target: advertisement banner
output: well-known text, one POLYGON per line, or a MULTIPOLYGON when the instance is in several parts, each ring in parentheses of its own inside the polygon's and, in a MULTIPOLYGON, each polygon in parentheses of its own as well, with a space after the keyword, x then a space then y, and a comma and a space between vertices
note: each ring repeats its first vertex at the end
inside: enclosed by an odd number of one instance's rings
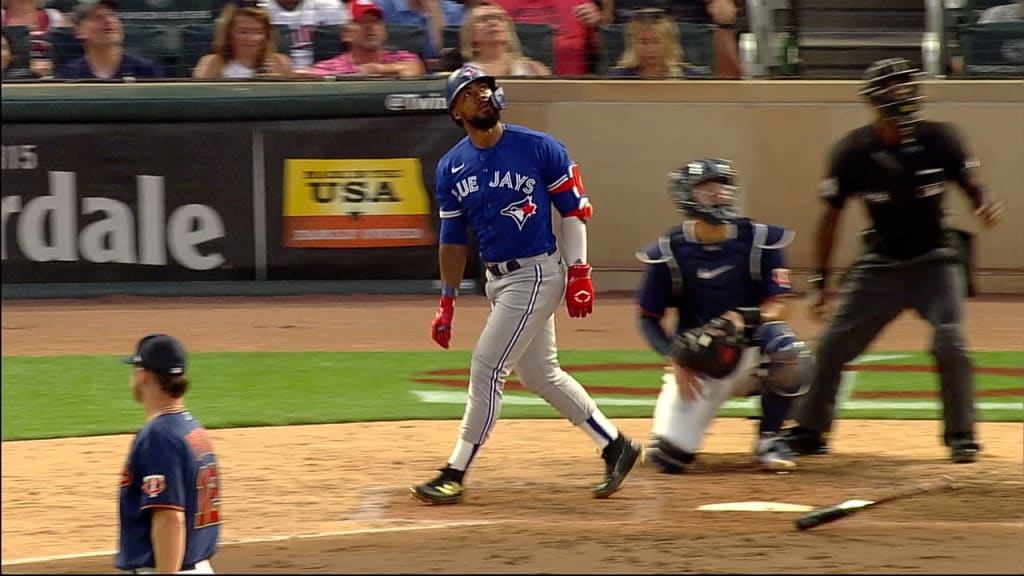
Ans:
POLYGON ((225 125, 192 126, 149 124, 3 125, 2 216, 2 283, 120 282, 252 279, 254 262, 251 130, 232 129, 225 125))
MULTIPOLYGON (((421 115, 265 123, 261 133, 266 189, 268 280, 336 280, 437 279, 439 275, 436 241, 439 220, 434 199, 434 172, 439 159, 465 135, 446 114, 421 115)), ((475 249, 471 249, 467 269, 471 275, 476 265, 475 249)))
POLYGON ((293 248, 365 248, 419 246, 432 245, 436 240, 431 219, 431 202, 423 182, 422 168, 418 158, 379 158, 375 159, 289 159, 284 162, 284 245, 293 248))

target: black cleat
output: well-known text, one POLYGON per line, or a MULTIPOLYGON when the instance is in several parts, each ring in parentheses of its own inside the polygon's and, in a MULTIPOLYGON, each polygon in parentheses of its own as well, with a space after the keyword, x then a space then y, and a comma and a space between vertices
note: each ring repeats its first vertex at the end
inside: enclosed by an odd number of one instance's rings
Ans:
POLYGON ((411 488, 412 495, 417 499, 432 504, 454 504, 459 502, 463 499, 464 490, 462 483, 461 473, 453 469, 447 467, 440 469, 440 474, 432 480, 411 488))
POLYGON ((627 476, 634 467, 643 452, 641 444, 628 438, 620 431, 618 436, 603 450, 602 457, 605 461, 606 469, 604 481, 592 489, 593 494, 595 498, 607 498, 619 490, 624 483, 627 476))
POLYGON ((830 452, 827 439, 829 433, 822 433, 811 429, 798 426, 782 429, 780 439, 787 444, 792 452, 798 455, 809 456, 827 454, 830 452))

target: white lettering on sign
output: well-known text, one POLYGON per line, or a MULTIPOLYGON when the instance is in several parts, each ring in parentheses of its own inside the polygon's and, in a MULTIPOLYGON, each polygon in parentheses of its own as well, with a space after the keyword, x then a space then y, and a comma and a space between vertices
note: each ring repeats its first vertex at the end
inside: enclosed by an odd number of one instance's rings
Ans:
POLYGON ((32 199, 23 204, 21 195, 4 196, 2 202, 2 259, 7 261, 8 253, 6 244, 8 223, 15 220, 17 247, 28 260, 39 262, 84 260, 97 263, 117 263, 162 266, 167 264, 169 255, 181 266, 194 270, 209 270, 223 265, 226 258, 219 252, 202 253, 199 245, 225 236, 224 223, 215 209, 203 204, 189 204, 176 207, 165 220, 164 177, 145 175, 136 177, 138 214, 134 214, 128 204, 111 198, 99 197, 83 197, 78 207, 75 172, 56 171, 49 173, 49 194, 32 199), (78 215, 102 215, 101 219, 79 228, 78 215))

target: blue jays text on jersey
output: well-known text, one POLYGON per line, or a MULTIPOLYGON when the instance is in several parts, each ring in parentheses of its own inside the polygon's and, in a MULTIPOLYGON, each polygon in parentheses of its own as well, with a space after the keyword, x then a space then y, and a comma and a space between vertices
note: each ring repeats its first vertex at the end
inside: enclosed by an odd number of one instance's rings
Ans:
POLYGON ((115 563, 118 569, 129 570, 156 566, 151 539, 153 508, 165 508, 183 511, 185 515, 186 543, 182 570, 189 569, 197 563, 210 558, 217 550, 220 528, 220 481, 217 459, 206 431, 186 410, 167 411, 146 424, 135 437, 120 483, 120 547, 115 563))
POLYGON ((502 136, 493 147, 485 149, 476 148, 467 136, 440 160, 436 172, 435 191, 442 221, 440 243, 463 244, 467 242, 466 223, 473 228, 483 260, 497 262, 555 251, 556 239, 551 224, 551 206, 555 207, 563 218, 580 215, 589 202, 583 189, 577 165, 571 161, 564 146, 549 135, 514 125, 506 125, 502 136))
POLYGON ((676 333, 705 324, 713 318, 735 308, 758 306, 767 298, 790 292, 791 285, 782 250, 792 239, 794 234, 781 227, 753 222, 748 219, 738 219, 731 224, 729 238, 721 243, 702 243, 695 240, 693 221, 674 228, 652 245, 637 254, 637 258, 649 265, 638 298, 638 304, 646 315, 661 318, 669 307, 678 308, 679 315, 676 333))

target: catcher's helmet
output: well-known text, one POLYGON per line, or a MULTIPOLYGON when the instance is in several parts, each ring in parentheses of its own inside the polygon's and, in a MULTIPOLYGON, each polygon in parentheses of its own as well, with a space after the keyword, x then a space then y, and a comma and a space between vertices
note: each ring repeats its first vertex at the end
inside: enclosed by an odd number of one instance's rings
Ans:
POLYGON ((911 65, 905 58, 888 58, 874 62, 865 72, 859 94, 886 117, 891 119, 900 125, 908 125, 920 121, 919 111, 925 97, 920 92, 920 86, 917 79, 922 73, 911 65))
MULTIPOLYGON (((496 78, 485 73, 481 68, 471 65, 466 65, 452 72, 448 78, 446 92, 447 105, 450 113, 454 102, 459 93, 473 82, 480 80, 485 81, 492 90, 492 102, 496 109, 501 110, 505 108, 505 101, 503 89, 497 86, 496 78)), ((456 120, 459 125, 462 123, 456 120)))
POLYGON ((669 193, 678 210, 712 224, 723 224, 740 216, 736 206, 739 189, 734 183, 736 174, 730 161, 725 159, 709 158, 690 162, 669 174, 669 193), (712 198, 699 198, 695 190, 700 184, 711 181, 720 182, 724 186, 726 194, 722 194, 712 198))

